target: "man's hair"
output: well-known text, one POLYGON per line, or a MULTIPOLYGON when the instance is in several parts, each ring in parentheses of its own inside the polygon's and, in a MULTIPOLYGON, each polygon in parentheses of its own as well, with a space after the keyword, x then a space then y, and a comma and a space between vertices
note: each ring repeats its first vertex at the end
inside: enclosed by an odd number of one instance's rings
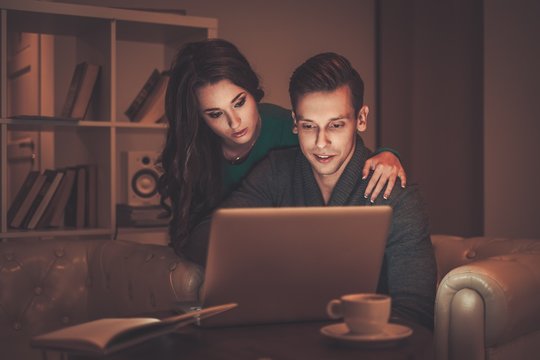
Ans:
POLYGON ((362 78, 345 57, 335 53, 329 52, 315 55, 307 60, 294 71, 290 79, 289 86, 289 94, 293 111, 295 111, 299 98, 309 93, 316 92, 326 92, 333 91, 346 84, 350 88, 352 97, 353 107, 357 114, 363 105, 364 85, 362 78))

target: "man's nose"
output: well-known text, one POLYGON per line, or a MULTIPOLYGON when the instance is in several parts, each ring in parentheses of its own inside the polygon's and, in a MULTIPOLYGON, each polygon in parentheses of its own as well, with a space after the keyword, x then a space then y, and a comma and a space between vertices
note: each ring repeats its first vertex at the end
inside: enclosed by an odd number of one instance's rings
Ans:
POLYGON ((319 130, 317 135, 316 142, 316 146, 319 148, 323 148, 327 146, 330 142, 327 135, 326 131, 322 130, 319 130))

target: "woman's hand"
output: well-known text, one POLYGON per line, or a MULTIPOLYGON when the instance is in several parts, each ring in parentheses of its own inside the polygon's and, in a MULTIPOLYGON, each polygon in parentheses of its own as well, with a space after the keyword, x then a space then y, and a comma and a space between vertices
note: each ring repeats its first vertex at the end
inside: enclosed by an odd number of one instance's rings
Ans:
POLYGON ((366 188, 364 196, 366 198, 370 197, 370 201, 374 202, 377 197, 380 193, 386 183, 386 189, 383 195, 384 199, 388 199, 396 182, 396 178, 399 177, 403 188, 406 186, 406 176, 405 171, 401 164, 399 158, 389 151, 384 151, 368 159, 364 166, 362 174, 362 179, 366 179, 370 171, 373 170, 374 172, 366 188))

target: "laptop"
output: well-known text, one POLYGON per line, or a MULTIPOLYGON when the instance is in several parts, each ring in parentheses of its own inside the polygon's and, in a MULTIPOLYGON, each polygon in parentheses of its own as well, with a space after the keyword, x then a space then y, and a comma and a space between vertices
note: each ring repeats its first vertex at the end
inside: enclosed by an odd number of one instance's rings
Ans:
POLYGON ((201 321, 202 326, 226 326, 316 320, 328 319, 325 306, 332 299, 351 293, 376 291, 391 219, 392 209, 388 206, 349 206, 343 207, 248 208, 236 209, 218 209, 212 218, 205 278, 202 289, 202 306, 206 307, 229 303, 238 303, 237 307, 226 313, 201 321))

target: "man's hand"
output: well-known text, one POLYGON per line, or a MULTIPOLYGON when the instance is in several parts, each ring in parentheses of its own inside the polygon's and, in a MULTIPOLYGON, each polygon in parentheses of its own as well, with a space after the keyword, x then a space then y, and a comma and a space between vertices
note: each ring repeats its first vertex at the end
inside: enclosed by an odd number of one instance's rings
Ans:
POLYGON ((396 182, 396 178, 399 177, 403 188, 406 186, 406 176, 405 171, 401 164, 400 160, 392 153, 388 151, 384 151, 368 159, 365 164, 362 173, 362 179, 366 179, 370 170, 373 170, 374 172, 367 186, 364 196, 366 198, 370 197, 370 201, 374 202, 377 197, 380 193, 386 183, 386 189, 383 195, 384 199, 388 199, 396 182))

